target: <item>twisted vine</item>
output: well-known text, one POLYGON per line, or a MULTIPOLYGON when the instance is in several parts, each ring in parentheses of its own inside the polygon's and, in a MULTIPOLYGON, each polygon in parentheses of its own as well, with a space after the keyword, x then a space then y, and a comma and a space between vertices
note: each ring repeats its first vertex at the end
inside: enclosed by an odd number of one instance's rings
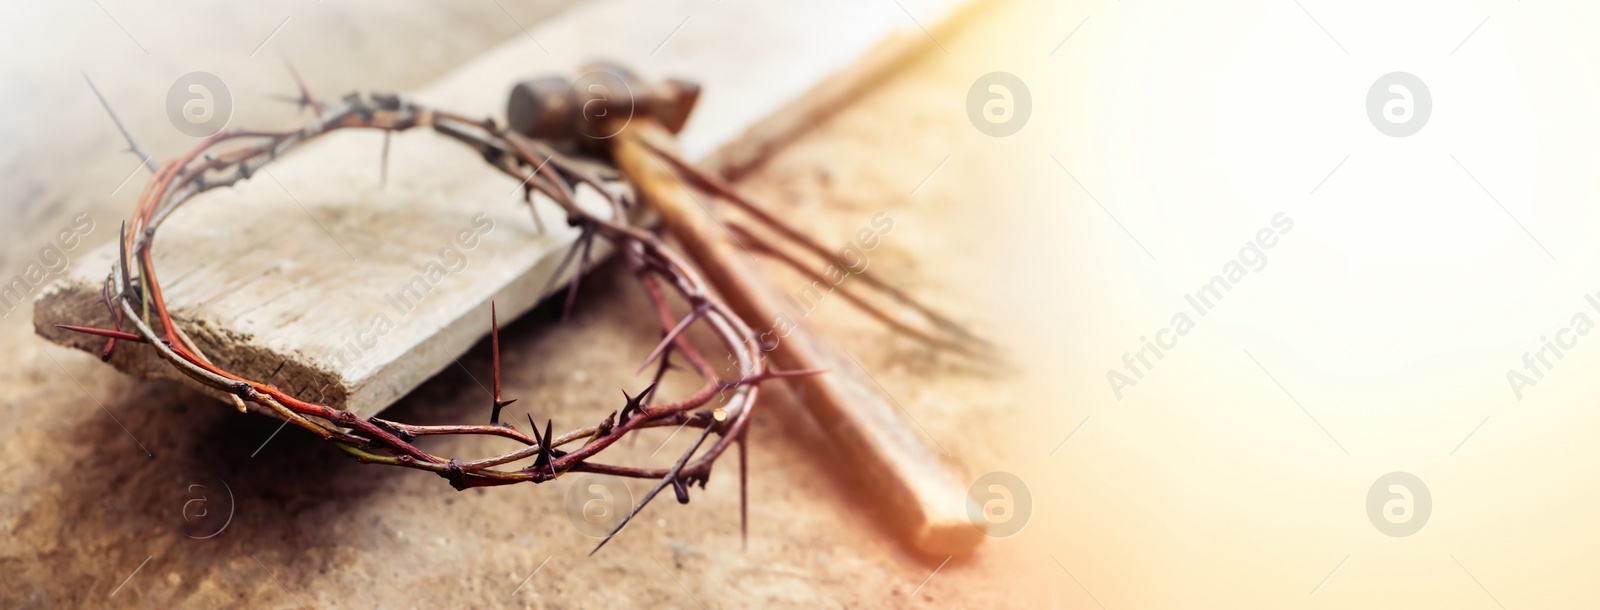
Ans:
POLYGON ((108 359, 119 341, 147 344, 176 369, 202 385, 226 393, 241 411, 252 402, 313 433, 360 461, 429 471, 447 479, 455 489, 550 481, 574 471, 658 481, 596 548, 596 552, 666 487, 672 487, 680 502, 687 502, 690 485, 705 486, 715 461, 735 442, 740 449, 741 523, 745 518, 745 435, 762 380, 814 372, 768 370, 754 331, 708 290, 700 275, 650 231, 629 223, 630 200, 605 187, 600 173, 544 143, 482 120, 411 102, 400 95, 349 95, 336 102, 315 101, 302 84, 300 104, 315 109, 315 118, 300 128, 284 131, 227 130, 211 136, 183 156, 160 165, 139 198, 131 220, 122 224, 118 256, 101 293, 115 323, 112 329, 60 325, 66 329, 108 337, 102 356, 108 359), (530 207, 536 192, 555 202, 582 232, 561 266, 563 271, 581 249, 580 267, 566 298, 569 310, 594 239, 607 239, 623 252, 659 318, 665 336, 645 363, 657 365, 653 382, 637 396, 624 395, 624 405, 593 424, 556 434, 549 419, 541 432, 530 414, 527 433, 500 419, 501 409, 512 402, 502 397, 497 315, 491 328, 494 369, 494 393, 489 424, 415 425, 373 417, 364 419, 343 409, 298 399, 277 387, 215 366, 173 318, 162 291, 153 256, 158 229, 173 212, 202 193, 246 180, 288 151, 326 133, 348 129, 377 129, 387 134, 425 127, 476 150, 491 166, 522 182, 530 207), (668 425, 701 430, 693 444, 669 468, 647 468, 599 461, 599 454, 630 433, 668 425), (519 442, 520 448, 492 457, 462 459, 432 454, 413 443, 422 436, 498 436, 519 442), (676 353, 704 380, 697 392, 675 401, 657 401, 656 389, 676 353), (738 376, 728 381, 685 339, 685 329, 700 323, 732 356, 738 376), (575 189, 587 183, 610 200, 609 214, 594 214, 575 204, 575 189), (690 313, 679 319, 670 310, 669 292, 688 304, 690 313))

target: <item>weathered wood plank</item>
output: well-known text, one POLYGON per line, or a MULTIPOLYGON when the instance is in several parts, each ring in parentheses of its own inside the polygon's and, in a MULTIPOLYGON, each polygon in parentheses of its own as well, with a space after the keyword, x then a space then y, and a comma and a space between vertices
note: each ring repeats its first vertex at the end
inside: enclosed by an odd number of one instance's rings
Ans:
MULTIPOLYGON (((376 413, 445 367, 483 336, 488 327, 488 302, 493 300, 508 318, 531 309, 576 234, 547 203, 539 210, 550 232, 540 235, 521 202, 515 181, 496 173, 458 144, 421 130, 394 136, 387 189, 378 190, 379 134, 337 132, 301 148, 250 181, 192 202, 165 224, 155 250, 171 309, 205 352, 227 369, 366 416, 376 413)), ((552 19, 411 95, 422 102, 474 114, 502 117, 505 94, 518 79, 549 72, 571 74, 588 59, 609 58, 651 77, 671 75, 696 80, 706 86, 699 108, 680 137, 686 154, 719 169, 743 168, 819 115, 877 79, 887 67, 932 41, 917 22, 933 27, 955 15, 961 0, 927 0, 865 5, 833 0, 800 5, 683 3, 620 0, 586 5, 552 19)), ((99 291, 115 253, 109 246, 83 256, 70 274, 40 294, 35 307, 35 331, 56 342, 96 352, 102 341, 53 328, 55 323, 110 325, 99 291)), ((146 349, 120 349, 111 364, 141 377, 177 374, 146 349)))

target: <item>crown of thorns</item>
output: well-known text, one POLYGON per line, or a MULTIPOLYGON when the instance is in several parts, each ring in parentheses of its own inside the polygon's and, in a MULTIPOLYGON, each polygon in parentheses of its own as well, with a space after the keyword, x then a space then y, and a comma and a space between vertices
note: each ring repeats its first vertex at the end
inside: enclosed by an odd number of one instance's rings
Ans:
MULTIPOLYGON (((107 337, 101 359, 109 360, 119 341, 147 344, 172 366, 201 384, 224 393, 241 412, 252 402, 319 436, 360 461, 430 471, 446 479, 457 489, 550 481, 572 471, 658 481, 593 549, 598 551, 668 486, 680 503, 688 503, 690 485, 705 486, 715 461, 735 443, 739 448, 741 534, 747 530, 746 432, 762 380, 822 372, 774 370, 767 365, 759 335, 714 294, 696 271, 649 230, 631 223, 634 201, 625 189, 608 188, 612 172, 605 166, 561 152, 553 143, 523 134, 591 136, 584 125, 512 116, 512 123, 525 122, 523 132, 388 94, 351 94, 332 102, 316 100, 291 66, 300 93, 293 101, 314 111, 314 118, 298 129, 275 131, 233 129, 216 133, 179 158, 157 165, 128 140, 154 173, 119 235, 119 254, 100 292, 113 321, 112 329, 57 325, 64 329, 107 337), (488 164, 520 181, 531 211, 534 193, 541 193, 561 208, 581 233, 550 280, 554 281, 577 258, 579 266, 564 299, 570 312, 595 239, 606 239, 623 252, 660 320, 663 336, 639 370, 654 366, 653 382, 635 396, 623 391, 623 405, 592 424, 556 435, 552 419, 541 428, 529 414, 527 432, 501 420, 502 409, 516 401, 502 396, 497 314, 491 305, 492 396, 487 424, 413 425, 375 417, 364 419, 342 409, 298 399, 278 387, 229 372, 209 359, 174 319, 163 296, 152 254, 157 230, 173 211, 202 193, 241 182, 284 153, 323 134, 342 129, 373 129, 385 132, 384 155, 386 165, 389 133, 425 127, 476 150, 488 164), (667 469, 599 462, 598 454, 633 432, 660 427, 689 427, 701 432, 667 469), (522 447, 493 457, 465 460, 434 455, 413 444, 419 437, 445 435, 497 436, 517 441, 522 447), (697 391, 677 400, 663 400, 655 393, 676 354, 703 380, 697 391), (729 381, 686 339, 687 329, 702 325, 728 353, 736 375, 729 381), (607 213, 590 212, 576 203, 576 188, 588 185, 608 200, 607 213), (671 313, 669 291, 688 305, 688 313, 680 318, 671 313)), ((921 314, 955 342, 909 326, 852 295, 844 295, 869 315, 933 347, 959 347, 981 341, 952 322, 860 269, 864 281, 921 314)), ((704 174, 668 151, 653 151, 696 186, 733 203, 785 238, 846 268, 849 264, 743 199, 717 178, 704 174)), ((645 110, 680 127, 699 89, 680 81, 688 101, 645 110)), ((799 261, 741 228, 732 226, 762 252, 800 270, 799 261)), ((572 121, 585 118, 567 110, 590 105, 580 99, 549 114, 572 121)))
POLYGON ((120 253, 102 289, 102 299, 115 321, 113 330, 62 325, 63 328, 108 337, 101 358, 108 359, 119 341, 149 344, 170 364, 199 383, 225 393, 240 411, 252 402, 321 437, 360 461, 425 470, 447 479, 456 489, 553 480, 568 472, 585 472, 658 481, 601 542, 598 549, 665 488, 671 486, 680 502, 688 502, 690 485, 706 485, 714 462, 735 442, 740 447, 742 520, 745 510, 744 439, 761 380, 800 373, 766 368, 754 331, 708 290, 700 276, 654 234, 630 223, 631 198, 606 185, 600 169, 487 119, 476 119, 386 94, 351 94, 335 102, 318 102, 301 83, 299 103, 315 110, 315 118, 300 128, 284 131, 228 130, 212 135, 180 158, 158 165, 119 236, 120 253), (229 372, 208 359, 173 318, 164 299, 153 256, 156 231, 172 212, 199 194, 248 179, 265 164, 317 136, 341 129, 376 129, 388 133, 428 127, 477 151, 490 165, 521 181, 530 206, 537 191, 556 203, 582 232, 560 267, 564 270, 578 255, 580 267, 565 296, 570 310, 596 238, 609 240, 624 253, 659 316, 665 335, 644 364, 656 364, 653 382, 636 396, 623 395, 623 405, 592 424, 556 435, 551 419, 541 429, 529 414, 527 432, 501 420, 501 410, 515 401, 502 396, 497 315, 492 313, 493 397, 487 425, 412 425, 374 417, 364 420, 349 411, 301 400, 272 385, 229 372), (628 434, 644 429, 670 426, 700 429, 698 436, 669 468, 646 468, 601 462, 598 454, 628 434), (513 439, 521 448, 493 457, 465 460, 435 455, 413 444, 417 438, 440 435, 485 435, 513 439), (676 354, 705 381, 694 394, 672 401, 657 398, 656 390, 676 354), (685 329, 699 322, 731 355, 738 376, 729 381, 685 338, 685 329), (590 213, 575 202, 575 190, 586 183, 610 201, 608 214, 590 213), (679 321, 669 309, 669 290, 688 303, 691 313, 679 321))

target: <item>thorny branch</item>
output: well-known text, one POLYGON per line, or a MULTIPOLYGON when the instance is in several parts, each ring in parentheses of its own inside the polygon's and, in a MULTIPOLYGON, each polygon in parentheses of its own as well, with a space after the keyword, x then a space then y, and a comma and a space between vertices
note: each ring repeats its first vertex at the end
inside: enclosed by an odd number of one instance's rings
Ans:
MULTIPOLYGON (((229 130, 213 135, 178 159, 161 164, 139 198, 132 220, 122 226, 119 256, 105 283, 102 296, 114 319, 113 330, 62 325, 66 329, 108 337, 103 357, 109 358, 118 340, 148 344, 164 359, 197 382, 230 395, 238 409, 252 402, 322 437, 360 461, 426 470, 447 479, 456 489, 553 480, 570 471, 659 480, 656 491, 671 485, 684 502, 690 485, 707 483, 713 463, 733 442, 742 442, 761 381, 786 374, 765 368, 753 330, 710 293, 701 277, 653 233, 629 224, 628 209, 634 204, 607 187, 600 173, 543 143, 481 120, 414 103, 398 95, 349 95, 336 102, 317 101, 301 86, 299 102, 316 110, 316 117, 301 128, 284 131, 229 130), (297 399, 274 385, 245 378, 213 364, 177 325, 164 298, 153 257, 156 232, 173 211, 199 194, 245 180, 292 148, 328 132, 344 129, 376 129, 388 133, 426 127, 476 150, 491 165, 523 183, 525 190, 545 195, 565 212, 570 224, 581 227, 579 277, 587 268, 593 239, 607 239, 624 252, 662 322, 666 338, 651 356, 662 364, 650 387, 595 423, 556 435, 552 420, 525 433, 500 420, 501 409, 513 402, 502 397, 497 315, 493 316, 494 390, 488 425, 411 425, 379 418, 361 419, 349 411, 297 399), (627 435, 646 428, 686 426, 702 429, 700 440, 666 470, 600 462, 598 454, 627 435), (519 442, 523 447, 494 457, 465 460, 436 455, 413 444, 420 437, 439 435, 497 436, 519 442), (738 378, 725 381, 680 332, 691 323, 701 323, 736 358, 738 378), (675 401, 655 400, 655 388, 674 353, 705 381, 696 393, 675 401), (594 214, 575 204, 575 189, 585 183, 610 199, 609 214, 594 214), (691 313, 680 322, 669 307, 668 291, 689 305, 691 313), (727 401, 714 410, 709 407, 729 388, 727 401)), ((654 491, 630 511, 630 518, 655 496, 654 491)), ((576 290, 566 296, 569 310, 576 290)))
MULTIPOLYGON (((290 66, 299 94, 288 100, 314 111, 314 119, 301 128, 283 131, 228 130, 213 135, 182 157, 159 166, 140 196, 131 221, 121 227, 119 255, 103 287, 102 298, 114 321, 111 330, 59 324, 64 329, 107 337, 102 359, 110 359, 118 341, 146 344, 188 377, 227 394, 241 412, 252 402, 325 439, 361 461, 435 472, 457 489, 554 480, 567 472, 586 472, 658 481, 594 550, 600 549, 669 485, 680 502, 688 502, 690 485, 706 485, 714 463, 734 442, 739 444, 741 534, 746 533, 746 437, 761 381, 822 372, 770 370, 757 333, 709 290, 701 276, 653 233, 629 222, 633 200, 607 184, 615 172, 562 154, 553 145, 482 120, 415 103, 400 96, 350 94, 335 102, 316 99, 290 66), (624 253, 658 317, 663 335, 637 372, 656 365, 651 384, 635 396, 623 392, 624 405, 593 424, 556 434, 552 419, 541 428, 529 414, 527 434, 501 419, 502 410, 516 400, 503 397, 497 315, 491 304, 493 388, 488 424, 412 425, 375 417, 363 419, 346 410, 300 400, 268 383, 248 379, 215 365, 174 321, 157 276, 153 253, 156 232, 173 211, 200 194, 245 180, 289 150, 323 134, 342 129, 374 129, 384 132, 384 165, 392 133, 425 127, 476 150, 489 165, 520 181, 538 230, 545 226, 532 205, 538 192, 560 207, 581 233, 550 280, 555 281, 575 259, 579 266, 565 298, 564 320, 573 306, 579 281, 589 269, 594 239, 606 239, 624 253), (657 427, 693 427, 702 430, 695 442, 666 470, 601 462, 596 456, 628 434, 657 427), (519 442, 522 447, 497 456, 467 460, 434 455, 413 444, 419 437, 443 435, 495 436, 519 442), (704 381, 697 392, 674 401, 657 400, 657 390, 675 355, 704 381), (686 339, 686 330, 698 323, 730 354, 736 376, 729 381, 686 339), (575 193, 580 184, 590 186, 609 200, 609 213, 595 214, 577 205, 575 193), (682 318, 672 313, 670 294, 689 306, 682 318)), ((887 283, 850 264, 740 196, 718 178, 705 174, 668 151, 652 150, 695 187, 733 205, 778 239, 767 239, 736 223, 730 226, 760 252, 815 279, 798 258, 783 251, 779 239, 862 278, 864 283, 920 316, 922 324, 908 324, 846 290, 846 300, 901 333, 929 345, 969 355, 993 352, 993 346, 887 283)), ((124 129, 130 148, 147 159, 124 129)))

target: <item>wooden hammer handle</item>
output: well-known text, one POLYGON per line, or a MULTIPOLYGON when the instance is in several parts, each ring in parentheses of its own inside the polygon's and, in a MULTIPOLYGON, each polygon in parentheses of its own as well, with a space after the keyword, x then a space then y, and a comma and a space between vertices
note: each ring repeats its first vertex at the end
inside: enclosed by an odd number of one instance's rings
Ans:
MULTIPOLYGON (((915 549, 934 556, 965 554, 983 541, 984 533, 968 518, 966 491, 886 399, 881 388, 850 356, 798 325, 780 338, 772 359, 788 370, 825 369, 827 374, 791 377, 787 381, 802 397, 807 409, 857 477, 857 484, 874 501, 881 502, 887 515, 915 549)), ((667 227, 730 306, 761 333, 784 312, 776 296, 753 265, 752 255, 742 248, 652 150, 677 151, 672 133, 652 119, 638 116, 611 142, 615 162, 635 184, 642 199, 660 213, 667 227)))

